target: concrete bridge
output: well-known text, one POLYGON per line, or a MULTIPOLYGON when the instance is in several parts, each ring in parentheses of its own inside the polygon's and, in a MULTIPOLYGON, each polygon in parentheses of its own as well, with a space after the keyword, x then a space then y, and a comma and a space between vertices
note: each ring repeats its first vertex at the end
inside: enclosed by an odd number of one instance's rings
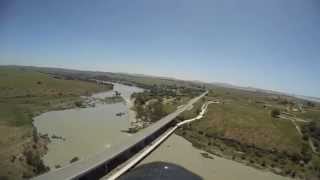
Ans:
POLYGON ((137 133, 125 142, 121 142, 121 144, 113 146, 109 149, 88 159, 81 160, 70 165, 56 170, 53 170, 47 173, 34 178, 34 180, 45 180, 54 179, 59 180, 74 179, 85 180, 98 179, 103 177, 118 166, 126 161, 141 150, 146 146, 150 144, 170 128, 175 126, 174 119, 183 112, 188 109, 196 102, 208 93, 207 91, 199 96, 190 100, 187 104, 179 108, 174 112, 164 117, 158 121, 147 128, 137 133))
POLYGON ((118 178, 125 173, 134 167, 154 150, 172 134, 173 134, 176 129, 184 125, 200 119, 203 118, 204 115, 207 109, 208 105, 213 103, 215 102, 210 101, 205 103, 204 103, 201 109, 201 111, 196 117, 189 119, 183 121, 170 128, 158 138, 155 140, 153 142, 140 152, 139 152, 137 156, 136 156, 124 163, 124 166, 121 165, 122 167, 116 169, 115 172, 111 172, 105 177, 101 179, 114 180, 118 178))

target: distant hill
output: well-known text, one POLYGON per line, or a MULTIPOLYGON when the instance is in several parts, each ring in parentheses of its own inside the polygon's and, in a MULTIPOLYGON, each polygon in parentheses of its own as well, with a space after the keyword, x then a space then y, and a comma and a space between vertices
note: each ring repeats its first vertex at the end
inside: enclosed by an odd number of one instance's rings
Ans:
POLYGON ((311 101, 317 102, 320 103, 320 98, 316 97, 305 96, 299 95, 294 95, 294 97, 306 100, 311 101))
POLYGON ((263 89, 252 87, 247 87, 239 86, 231 84, 218 82, 205 82, 197 80, 185 80, 174 78, 161 76, 157 76, 141 74, 135 74, 119 72, 111 72, 93 71, 79 70, 60 68, 45 67, 27 66, 21 66, 11 65, 14 67, 18 67, 36 70, 42 72, 54 74, 59 74, 68 75, 72 77, 75 77, 79 79, 85 79, 100 76, 98 77, 104 76, 110 78, 110 79, 130 81, 137 83, 142 83, 152 85, 156 84, 157 85, 161 84, 183 86, 199 86, 199 87, 204 85, 210 88, 219 87, 229 88, 247 91, 254 92, 258 92, 275 95, 288 96, 310 101, 320 102, 320 98, 300 95, 296 95, 288 93, 271 90, 263 89))

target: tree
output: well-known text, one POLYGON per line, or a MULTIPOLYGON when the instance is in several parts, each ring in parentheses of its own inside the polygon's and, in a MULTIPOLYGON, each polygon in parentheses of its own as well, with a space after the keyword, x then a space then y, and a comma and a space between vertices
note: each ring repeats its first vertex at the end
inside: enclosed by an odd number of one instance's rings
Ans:
POLYGON ((307 106, 311 107, 315 107, 315 104, 313 102, 307 101, 307 106))
POLYGON ((121 93, 117 91, 115 91, 115 96, 121 96, 121 93))
POLYGON ((165 113, 163 105, 161 102, 158 101, 154 103, 152 107, 151 118, 150 116, 151 121, 155 122, 156 121, 163 117, 166 113, 165 113))
POLYGON ((278 118, 280 114, 280 110, 278 109, 273 109, 271 112, 271 116, 274 118, 278 118))

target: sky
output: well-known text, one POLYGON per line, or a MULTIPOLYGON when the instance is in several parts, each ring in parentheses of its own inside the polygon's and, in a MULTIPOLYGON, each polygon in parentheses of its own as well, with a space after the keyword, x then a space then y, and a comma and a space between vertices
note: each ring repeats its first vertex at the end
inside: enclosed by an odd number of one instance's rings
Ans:
POLYGON ((237 85, 254 87, 274 90, 303 95, 320 97, 320 0, 174 0, 27 0, 0 0, 0 64, 31 65, 130 73, 165 76, 191 80, 199 80, 209 82, 222 82, 237 85))

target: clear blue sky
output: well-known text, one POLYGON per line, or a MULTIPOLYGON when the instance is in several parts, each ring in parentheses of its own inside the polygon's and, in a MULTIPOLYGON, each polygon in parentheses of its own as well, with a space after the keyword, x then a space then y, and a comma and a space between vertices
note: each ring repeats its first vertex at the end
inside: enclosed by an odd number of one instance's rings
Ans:
POLYGON ((176 0, 54 0, 0 0, 0 64, 34 65, 121 72, 136 73, 174 77, 185 79, 231 83, 236 85, 256 87, 277 90, 293 93, 320 97, 320 0, 314 0, 176 0))

